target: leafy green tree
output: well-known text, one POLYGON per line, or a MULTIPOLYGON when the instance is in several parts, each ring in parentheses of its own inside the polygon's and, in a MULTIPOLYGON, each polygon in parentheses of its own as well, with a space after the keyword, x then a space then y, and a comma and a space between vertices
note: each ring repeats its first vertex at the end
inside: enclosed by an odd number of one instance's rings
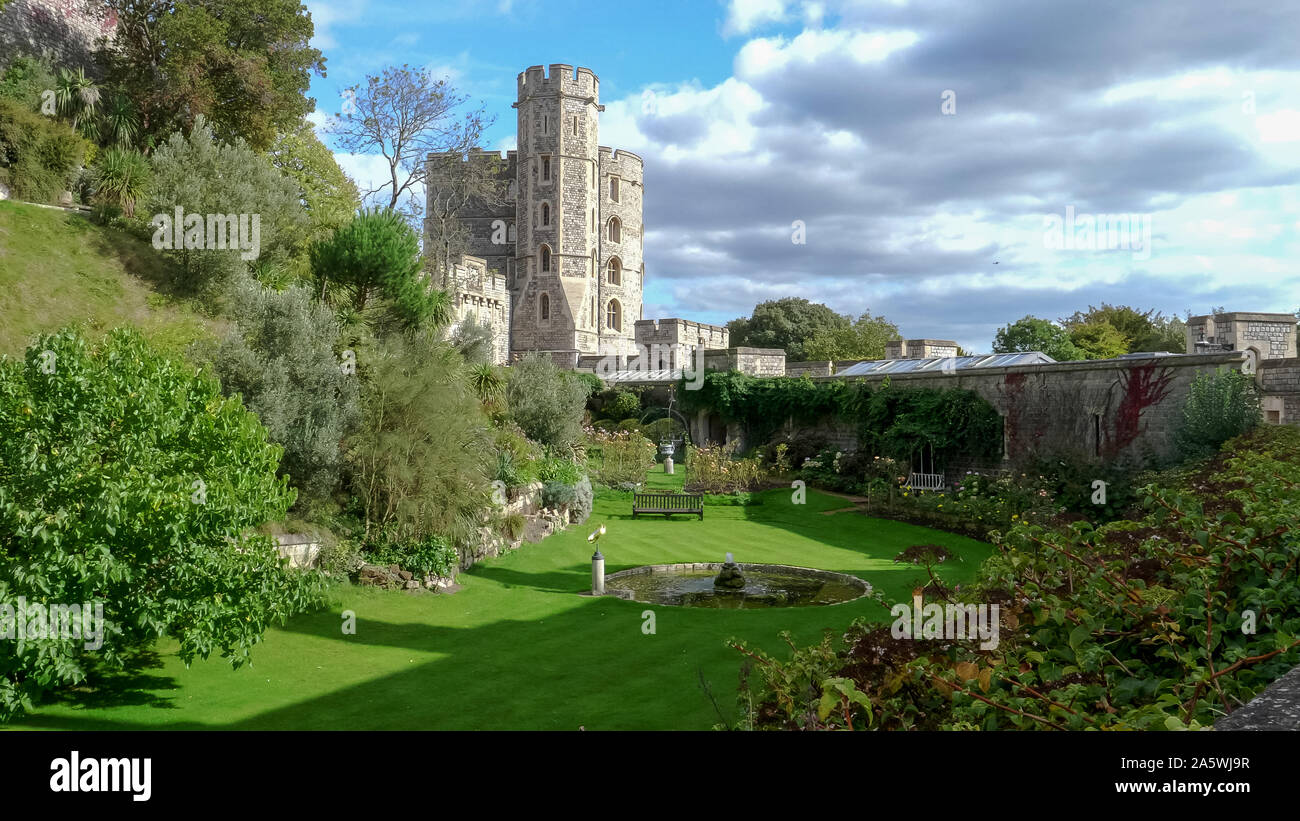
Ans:
POLYGON ((127 94, 138 108, 141 120, 140 147, 160 141, 177 129, 190 129, 200 115, 205 116, 218 138, 229 143, 241 138, 258 151, 266 151, 278 133, 288 129, 314 110, 314 102, 307 94, 312 73, 324 76, 324 57, 308 44, 315 30, 306 6, 295 0, 108 0, 120 23, 113 46, 98 52, 108 85, 127 94))
POLYGON ((564 451, 578 442, 582 434, 581 424, 588 394, 587 385, 570 373, 560 370, 549 356, 538 354, 530 354, 512 366, 509 373, 506 395, 509 415, 530 438, 555 451, 564 451))
POLYGON ((311 123, 305 120, 300 121, 277 137, 270 150, 271 163, 294 180, 308 217, 308 239, 312 242, 325 240, 336 230, 351 222, 361 204, 357 186, 340 168, 333 154, 318 138, 311 123))
POLYGON ((489 477, 496 467, 487 418, 463 371, 463 361, 450 345, 423 335, 395 334, 364 355, 368 377, 363 396, 364 419, 345 445, 352 471, 351 486, 361 501, 365 514, 367 539, 381 532, 391 541, 417 541, 437 535, 463 545, 471 539, 490 504, 489 477))
POLYGON ((758 304, 749 318, 738 318, 728 323, 731 345, 784 349, 790 361, 804 361, 808 360, 806 344, 820 332, 843 330, 851 326, 849 318, 835 312, 824 304, 814 303, 802 298, 790 297, 758 304))
POLYGON ((89 649, 83 636, 34 642, 0 640, 0 720, 21 711, 46 692, 83 681, 93 668, 122 669, 132 654, 165 634, 176 639, 184 663, 216 653, 241 666, 267 628, 319 602, 318 576, 288 569, 268 537, 253 534, 258 525, 283 517, 294 493, 276 472, 281 450, 268 442, 266 429, 235 399, 224 399, 216 381, 157 354, 136 331, 116 330, 92 348, 73 330, 43 336, 27 349, 24 360, 0 359, 0 602, 13 606, 21 596, 30 604, 100 603, 107 623, 100 648, 89 649))
POLYGON ((1073 326, 1069 331, 1070 340, 1084 355, 1088 359, 1109 359, 1128 352, 1129 346, 1126 337, 1112 325, 1104 322, 1096 322, 1073 326))
MULTIPOLYGON (((176 133, 152 155, 153 178, 145 203, 148 214, 171 221, 178 206, 186 217, 194 213, 205 219, 202 237, 209 240, 206 220, 214 215, 248 215, 247 223, 251 228, 253 215, 258 217, 259 232, 255 260, 242 259, 243 252, 227 238, 225 251, 208 247, 170 249, 162 252, 177 261, 181 269, 181 287, 197 292, 230 283, 232 275, 249 269, 250 260, 266 266, 288 265, 305 238, 307 219, 295 183, 240 139, 230 144, 218 140, 203 116, 199 116, 188 136, 176 133)), ((167 239, 169 234, 155 222, 155 244, 167 239)), ((184 226, 170 226, 173 232, 182 233, 184 226)))
POLYGON ((898 327, 882 317, 872 317, 868 312, 863 314, 849 327, 833 328, 824 328, 805 341, 804 355, 811 361, 859 359, 884 359, 886 342, 903 338, 898 327))
POLYGON ((367 209, 325 241, 314 244, 311 250, 311 263, 313 274, 322 292, 340 294, 355 313, 364 317, 368 308, 379 302, 383 311, 373 321, 390 319, 403 329, 415 329, 423 326, 444 327, 451 319, 451 302, 446 292, 431 289, 421 273, 422 265, 417 236, 400 214, 389 209, 367 209))
POLYGON ((1027 352, 1032 351, 1041 352, 1058 361, 1072 361, 1084 358, 1084 353, 1075 346, 1066 330, 1048 320, 1030 316, 1026 316, 1002 328, 996 334, 993 347, 993 353, 1027 352))
MULTIPOLYGON (((1090 306, 1087 311, 1077 311, 1069 317, 1061 320, 1061 324, 1071 331, 1080 326, 1105 324, 1115 329, 1123 340, 1124 348, 1120 353, 1151 351, 1183 352, 1185 347, 1184 322, 1175 316, 1166 317, 1163 313, 1153 310, 1144 311, 1127 306, 1117 306, 1104 303, 1100 307, 1090 306)), ((1096 335, 1104 332, 1088 331, 1085 335, 1096 335)))
POLYGON ((1199 458, 1213 453, 1226 441, 1251 429, 1260 422, 1259 396, 1254 377, 1235 371, 1220 370, 1214 373, 1202 373, 1195 378, 1183 407, 1181 421, 1175 432, 1175 443, 1186 458, 1199 458))
POLYGON ((299 491, 301 502, 326 498, 339 485, 342 469, 341 443, 360 420, 359 380, 354 370, 348 373, 332 349, 340 330, 331 311, 302 286, 293 286, 279 293, 249 279, 244 279, 235 290, 232 309, 238 324, 214 354, 215 369, 228 395, 238 394, 267 427, 272 440, 285 449, 281 470, 299 491))

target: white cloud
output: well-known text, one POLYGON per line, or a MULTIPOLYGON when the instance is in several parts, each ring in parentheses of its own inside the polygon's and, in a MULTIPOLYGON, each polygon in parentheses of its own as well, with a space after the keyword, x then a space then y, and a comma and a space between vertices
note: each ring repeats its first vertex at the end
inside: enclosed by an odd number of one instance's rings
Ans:
POLYGON ((746 34, 763 24, 784 21, 787 16, 786 3, 782 0, 731 0, 723 30, 723 35, 746 34))

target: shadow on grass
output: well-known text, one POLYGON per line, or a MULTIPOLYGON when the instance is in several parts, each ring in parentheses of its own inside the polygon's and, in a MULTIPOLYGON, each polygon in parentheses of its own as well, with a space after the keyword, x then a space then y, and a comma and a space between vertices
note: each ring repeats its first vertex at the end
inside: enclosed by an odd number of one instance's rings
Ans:
POLYGON ((48 695, 44 703, 65 705, 77 709, 100 709, 127 706, 145 706, 162 709, 176 709, 172 698, 159 695, 158 691, 173 690, 177 682, 171 677, 150 672, 163 667, 162 659, 153 649, 137 652, 128 660, 123 669, 108 669, 101 666, 87 670, 87 680, 81 684, 48 695))

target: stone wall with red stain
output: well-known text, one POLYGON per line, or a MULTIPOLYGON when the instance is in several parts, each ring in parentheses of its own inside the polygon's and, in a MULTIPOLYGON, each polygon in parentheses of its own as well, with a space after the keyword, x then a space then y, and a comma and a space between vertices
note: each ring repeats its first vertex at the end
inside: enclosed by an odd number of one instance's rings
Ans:
MULTIPOLYGON (((1173 438, 1191 383, 1198 374, 1222 368, 1240 369, 1245 359, 1240 351, 1124 360, 1110 360, 967 370, 952 373, 894 374, 889 377, 892 389, 953 387, 971 390, 990 402, 1003 417, 1005 458, 1000 464, 1022 464, 1037 457, 1069 454, 1098 461, 1144 464, 1175 457, 1173 438)), ((825 436, 830 425, 838 424, 847 437, 854 427, 844 423, 825 423, 808 429, 825 436)), ((999 464, 978 465, 973 462, 948 468, 987 469, 999 464)), ((878 384, 883 377, 864 377, 869 382, 878 384)), ((830 438, 843 445, 844 436, 830 438)))

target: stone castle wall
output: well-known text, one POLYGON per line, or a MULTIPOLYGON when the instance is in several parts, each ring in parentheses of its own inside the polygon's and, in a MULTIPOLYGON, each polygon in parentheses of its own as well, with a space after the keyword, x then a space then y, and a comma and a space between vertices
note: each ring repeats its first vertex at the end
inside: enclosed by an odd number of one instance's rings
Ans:
POLYGON ((118 20, 115 13, 89 0, 12 0, 0 13, 0 63, 6 63, 10 57, 20 55, 40 55, 49 59, 55 68, 83 68, 93 74, 94 66, 92 56, 101 38, 113 39, 118 20))
POLYGON ((1262 361, 1257 366, 1257 383, 1261 391, 1261 411, 1266 423, 1287 424, 1300 424, 1300 356, 1262 361))
MULTIPOLYGON (((1068 454, 1090 460, 1148 465, 1175 457, 1174 436, 1191 383, 1198 375, 1222 368, 1242 368, 1247 358, 1241 351, 1199 355, 1047 364, 941 372, 909 373, 853 378, 878 386, 887 378, 892 389, 969 389, 988 401, 1002 417, 1004 426, 1004 461, 1020 465, 1040 456, 1068 454)), ((844 450, 857 447, 854 425, 825 419, 815 425, 785 427, 783 435, 821 436, 844 450)), ((1276 364, 1267 370, 1276 389, 1295 378, 1300 385, 1300 359, 1293 365, 1276 364)), ((971 469, 965 462, 952 468, 971 469)))
POLYGON ((509 330, 511 297, 503 273, 487 268, 486 261, 481 258, 464 256, 459 264, 453 266, 448 285, 454 296, 452 330, 465 323, 484 324, 492 329, 492 364, 506 364, 509 360, 509 330))

